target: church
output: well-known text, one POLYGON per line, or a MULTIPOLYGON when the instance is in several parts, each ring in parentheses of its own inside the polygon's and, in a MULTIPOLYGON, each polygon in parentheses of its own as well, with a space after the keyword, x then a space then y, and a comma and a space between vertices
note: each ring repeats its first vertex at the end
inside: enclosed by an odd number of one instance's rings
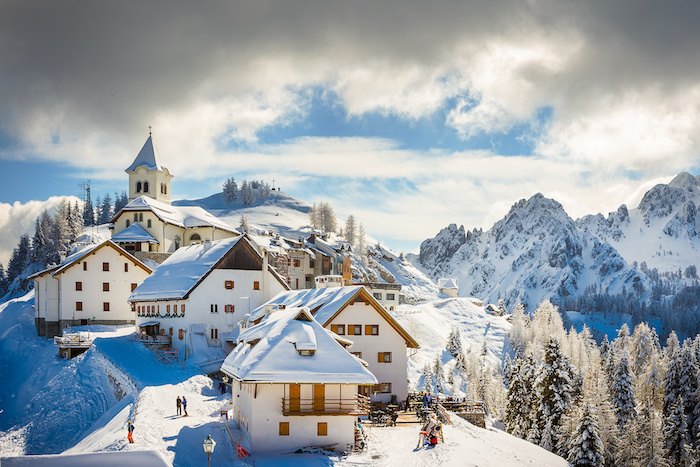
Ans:
POLYGON ((172 206, 170 185, 173 176, 161 158, 150 133, 148 138, 132 164, 125 170, 129 177, 129 203, 116 214, 110 222, 113 226, 112 241, 118 244, 127 251, 134 252, 172 253, 182 246, 200 243, 207 239, 212 241, 239 236, 238 231, 199 206, 172 206))

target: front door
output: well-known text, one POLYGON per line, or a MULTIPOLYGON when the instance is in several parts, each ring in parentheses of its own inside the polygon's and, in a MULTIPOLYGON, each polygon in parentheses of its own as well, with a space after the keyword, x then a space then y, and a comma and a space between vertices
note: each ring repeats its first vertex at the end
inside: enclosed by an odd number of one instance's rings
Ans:
POLYGON ((324 412, 325 406, 325 385, 317 384, 313 386, 314 390, 313 405, 313 411, 316 413, 324 412))
POLYGON ((289 400, 289 411, 293 413, 298 413, 300 409, 300 384, 290 384, 289 387, 290 391, 289 400))

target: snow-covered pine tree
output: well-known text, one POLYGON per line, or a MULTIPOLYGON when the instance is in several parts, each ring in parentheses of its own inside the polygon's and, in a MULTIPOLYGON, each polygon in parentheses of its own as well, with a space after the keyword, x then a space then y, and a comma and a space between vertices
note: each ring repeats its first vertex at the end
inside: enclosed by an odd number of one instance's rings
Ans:
POLYGON ((629 351, 630 339, 630 331, 628 325, 624 322, 618 332, 617 336, 613 343, 613 346, 617 354, 620 355, 622 351, 629 351))
POLYGON ((462 351, 462 346, 460 333, 458 327, 454 326, 451 331, 448 337, 447 348, 451 355, 456 358, 462 351))
MULTIPOLYGON (((82 211, 79 207, 78 202, 76 201, 72 210, 71 209, 70 217, 68 221, 69 237, 69 242, 73 242, 80 236, 82 232, 84 227, 83 222, 82 211)), ((125 192, 123 196, 126 196, 125 192)))
POLYGON ((468 367, 467 360, 465 356, 464 352, 460 352, 456 357, 455 368, 455 370, 460 372, 464 375, 466 375, 468 371, 468 367))
POLYGON ((239 226, 239 230, 243 233, 248 234, 250 233, 250 230, 247 216, 244 214, 242 214, 240 220, 239 226))
POLYGON ((52 227, 51 225, 53 221, 46 211, 43 211, 41 215, 36 218, 35 225, 35 231, 32 243, 30 258, 30 262, 35 265, 35 270, 34 272, 42 269, 48 264, 48 260, 51 255, 51 247, 49 244, 49 237, 52 227))
POLYGON ((681 393, 680 383, 681 367, 681 351, 677 348, 675 352, 670 357, 665 375, 664 376, 664 399, 662 407, 662 412, 665 419, 671 417, 673 406, 678 400, 681 393))
POLYGON ((654 349, 653 337, 650 328, 646 322, 641 322, 635 328, 630 341, 630 371, 636 376, 644 373, 649 360, 654 349))
POLYGON ((430 365, 426 363, 423 368, 422 373, 423 385, 423 390, 428 393, 433 392, 434 388, 432 382, 432 371, 430 365))
POLYGON ((318 230, 320 229, 319 218, 319 211, 317 205, 315 201, 309 211, 309 219, 310 225, 313 230, 318 230))
POLYGON ((512 364, 511 359, 509 354, 506 354, 502 365, 501 372, 503 376, 504 383, 507 388, 510 384, 510 380, 512 373, 512 364))
POLYGON ((440 358, 440 354, 438 354, 434 362, 433 367, 433 373, 435 380, 435 388, 438 393, 442 393, 444 389, 444 375, 443 366, 442 362, 440 358))
POLYGON ((7 273, 7 280, 10 287, 12 287, 15 280, 16 279, 21 276, 30 259, 30 249, 31 249, 29 236, 25 234, 21 236, 21 237, 17 247, 14 249, 8 264, 7 273))
POLYGON ((229 177, 224 183, 222 188, 224 201, 227 203, 231 203, 237 199, 238 195, 238 186, 236 182, 234 177, 229 177))
POLYGON ((60 261, 59 254, 61 252, 67 252, 70 244, 68 221, 67 203, 64 197, 57 208, 57 211, 53 217, 52 228, 50 234, 51 241, 53 242, 53 248, 52 255, 49 261, 58 263, 60 261))
POLYGON ((498 316, 505 316, 507 313, 506 305, 505 304, 505 300, 501 298, 501 299, 498 300, 498 309, 497 307, 498 316))
POLYGON ((687 339, 682 346, 679 379, 679 398, 684 401, 684 413, 688 428, 690 437, 693 441, 691 444, 695 447, 697 440, 695 430, 696 421, 695 416, 695 408, 698 403, 696 397, 698 394, 698 370, 693 347, 690 339, 687 339))
POLYGON ((664 439, 662 428, 662 418, 654 406, 651 399, 648 399, 639 405, 638 415, 629 431, 631 435, 633 447, 633 456, 632 460, 634 465, 654 467, 665 467, 669 465, 665 458, 664 439))
MULTIPOLYGON (((563 434, 561 430, 561 419, 570 406, 573 392, 571 378, 572 372, 566 357, 562 353, 558 341, 551 336, 545 349, 544 362, 536 382, 539 399, 537 410, 537 422, 540 427, 541 439, 539 445, 548 449, 555 449, 559 446, 563 434)), ((556 452, 561 455, 566 453, 556 452)))
POLYGON ((526 315, 524 306, 520 303, 517 303, 513 309, 510 319, 512 326, 509 335, 511 344, 516 356, 524 356, 524 352, 526 344, 525 333, 527 332, 527 328, 529 324, 529 317, 526 315))
POLYGON ((108 224, 112 216, 112 203, 110 195, 106 194, 103 199, 101 206, 99 206, 98 224, 108 224))
POLYGON ((588 404, 584 402, 579 422, 569 443, 569 448, 568 459, 572 466, 600 466, 604 465, 604 446, 599 431, 598 420, 591 408, 588 404))
POLYGON ((667 363, 674 357, 674 353, 678 350, 680 350, 680 343, 677 334, 672 330, 669 335, 666 341, 666 345, 664 349, 664 356, 667 363))
POLYGON ((246 180, 244 180, 241 187, 240 192, 241 200, 243 205, 247 206, 252 205, 255 201, 255 196, 252 185, 246 180))
POLYGON ((87 227, 95 225, 95 216, 94 209, 91 198, 88 196, 83 206, 83 224, 87 227))
POLYGON ((128 204, 128 195, 126 191, 122 191, 118 196, 115 192, 115 196, 114 211, 115 215, 117 213, 124 207, 128 204))
POLYGON ((363 266, 367 266, 368 260, 367 256, 366 233, 364 227, 362 223, 360 223, 357 233, 357 253, 363 266))
POLYGON ((507 432, 514 436, 525 439, 532 425, 530 417, 532 413, 532 386, 528 378, 528 372, 526 360, 516 356, 512 366, 512 376, 508 387, 506 408, 503 421, 507 432))
POLYGON ((356 242, 356 223, 355 218, 351 213, 347 218, 345 224, 345 228, 344 232, 345 234, 345 238, 350 245, 354 247, 356 242))
POLYGON ((623 351, 622 355, 616 369, 611 389, 611 396, 616 412, 618 426, 621 431, 624 431, 628 425, 636 415, 633 387, 633 380, 629 370, 627 352, 623 351))
POLYGON ((685 402, 680 398, 671 404, 669 416, 665 418, 663 426, 664 436, 666 441, 665 446, 667 457, 673 466, 684 466, 689 459, 689 454, 688 449, 691 443, 689 431, 683 407, 685 402))

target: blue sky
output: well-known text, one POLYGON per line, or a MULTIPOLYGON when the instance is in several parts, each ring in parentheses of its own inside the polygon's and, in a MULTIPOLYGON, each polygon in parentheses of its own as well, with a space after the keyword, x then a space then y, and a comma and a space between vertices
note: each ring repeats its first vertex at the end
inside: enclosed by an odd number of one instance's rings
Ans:
POLYGON ((572 217, 615 210, 622 202, 634 207, 646 189, 683 171, 698 173, 698 134, 700 127, 700 33, 694 22, 700 6, 685 3, 671 9, 650 0, 610 2, 544 1, 440 1, 422 5, 397 0, 344 2, 208 2, 204 4, 152 1, 132 5, 98 1, 88 3, 4 1, 0 9, 0 57, 5 69, 0 78, 0 263, 23 229, 57 195, 79 195, 79 184, 89 177, 94 198, 126 189, 126 168, 141 148, 152 125, 154 141, 174 174, 173 197, 198 199, 218 191, 224 178, 276 180, 283 190, 307 202, 330 201, 340 220, 353 213, 373 236, 398 251, 416 251, 423 240, 452 222, 470 228, 489 228, 518 200, 539 192, 562 203, 572 217))

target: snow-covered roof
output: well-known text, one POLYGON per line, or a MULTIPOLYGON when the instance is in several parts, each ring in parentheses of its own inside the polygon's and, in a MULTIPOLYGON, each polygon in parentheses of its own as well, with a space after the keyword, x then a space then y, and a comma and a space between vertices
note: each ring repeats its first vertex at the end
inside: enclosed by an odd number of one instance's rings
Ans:
POLYGON ((327 325, 335 316, 347 306, 355 301, 358 297, 370 303, 381 316, 403 336, 408 346, 417 348, 418 344, 388 313, 380 303, 362 286, 346 286, 342 287, 336 287, 316 289, 292 290, 280 293, 269 301, 252 311, 250 315, 250 321, 254 322, 264 317, 270 307, 279 309, 282 304, 283 308, 300 307, 308 308, 313 314, 315 319, 323 325, 327 325))
POLYGON ((167 168, 163 162, 152 140, 152 136, 150 134, 149 136, 133 163, 125 170, 127 172, 135 170, 138 166, 144 166, 149 170, 162 171, 167 168))
POLYGON ((121 255, 127 256, 132 262, 141 267, 149 273, 153 271, 140 261, 118 245, 110 240, 106 241, 98 244, 93 244, 84 246, 68 256, 59 264, 38 272, 28 277, 28 279, 32 279, 48 273, 54 275, 58 275, 80 261, 89 254, 94 252, 104 247, 110 247, 116 250, 121 255))
POLYGON ((458 287, 454 279, 450 278, 448 279, 440 279, 440 283, 439 287, 442 289, 458 289, 458 287))
POLYGON ((304 309, 290 308, 270 315, 265 320, 241 333, 238 339, 238 344, 225 360, 221 367, 223 372, 240 381, 253 382, 313 384, 376 384, 377 380, 365 366, 345 349, 304 309), (314 351, 309 355, 300 355, 300 350, 314 351))
POLYGON ((273 254, 282 254, 292 250, 295 251, 299 251, 307 253, 312 259, 315 259, 315 253, 310 248, 304 247, 298 247, 292 243, 294 241, 281 236, 257 235, 253 235, 249 234, 249 236, 254 243, 261 248, 262 248, 273 254))
POLYGON ((198 206, 176 206, 170 205, 146 196, 142 196, 130 202, 116 214, 112 221, 113 224, 119 216, 130 211, 138 211, 151 210, 161 221, 187 229, 202 227, 215 227, 219 229, 238 234, 238 231, 215 216, 198 206))
POLYGON ((159 241, 152 236, 138 223, 135 222, 127 228, 112 237, 112 241, 119 243, 142 243, 146 242, 158 245, 159 241))
POLYGON ((179 248, 158 267, 155 272, 133 291, 129 298, 130 302, 158 300, 170 300, 183 299, 202 280, 233 246, 245 237, 240 236, 212 242, 207 250, 203 243, 191 245, 179 248))
MULTIPOLYGON (((245 242, 249 245, 252 252, 262 258, 255 247, 245 235, 211 242, 208 248, 204 243, 194 244, 180 248, 171 255, 140 285, 134 290, 129 298, 130 302, 186 299, 191 291, 209 274, 231 249, 241 242, 245 242)), ((284 286, 289 287, 270 265, 267 270, 284 286)))
POLYGON ((323 240, 317 236, 313 236, 308 240, 307 245, 309 247, 315 249, 326 255, 334 258, 338 256, 337 251, 327 242, 323 240))

